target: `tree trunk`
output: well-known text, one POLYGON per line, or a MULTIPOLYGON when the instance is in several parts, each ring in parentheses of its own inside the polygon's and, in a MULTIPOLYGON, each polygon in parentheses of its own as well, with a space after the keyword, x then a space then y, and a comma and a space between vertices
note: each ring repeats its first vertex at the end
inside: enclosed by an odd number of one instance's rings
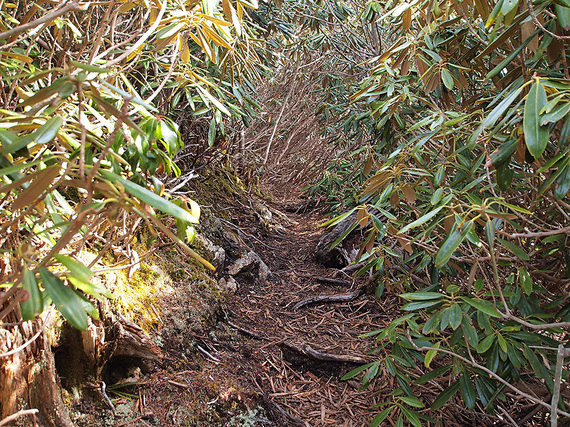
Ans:
POLYGON ((7 425, 33 425, 32 418, 38 426, 68 427, 73 426, 69 414, 68 409, 63 402, 59 380, 56 374, 54 358, 43 324, 48 315, 43 316, 33 321, 21 321, 19 306, 1 321, 6 322, 0 328, 0 420, 24 409, 38 409, 38 413, 34 415, 23 415, 7 425), (24 348, 19 351, 11 352, 33 338, 39 331, 39 336, 24 348))

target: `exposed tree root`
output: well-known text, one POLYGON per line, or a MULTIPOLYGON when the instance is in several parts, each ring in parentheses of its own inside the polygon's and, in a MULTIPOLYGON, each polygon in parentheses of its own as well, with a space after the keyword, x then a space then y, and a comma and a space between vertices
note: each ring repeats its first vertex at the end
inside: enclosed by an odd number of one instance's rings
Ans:
MULTIPOLYGON (((343 362, 359 364, 363 364, 367 362, 366 359, 359 356, 347 355, 337 355, 321 352, 314 349, 308 344, 304 343, 297 345, 285 340, 273 342, 267 345, 278 345, 283 346, 295 351, 315 360, 337 362, 343 362)), ((228 321, 228 325, 249 336, 262 340, 270 341, 270 338, 263 337, 256 333, 240 326, 232 322, 228 321)))
POLYGON ((351 285, 351 282, 339 279, 324 277, 315 277, 315 280, 322 283, 327 283, 336 285, 349 286, 351 285))
POLYGON ((308 344, 304 343, 300 345, 296 345, 286 341, 284 341, 277 343, 280 345, 296 351, 304 355, 313 359, 324 361, 341 362, 345 362, 359 364, 365 364, 367 361, 363 358, 358 356, 348 355, 335 355, 318 351, 314 349, 308 344))
POLYGON ((301 308, 307 305, 319 303, 340 302, 345 302, 352 301, 364 294, 364 290, 360 289, 355 291, 348 294, 338 295, 330 295, 318 296, 314 297, 298 302, 293 308, 294 312, 301 308))
POLYGON ((241 332, 246 335, 250 336, 259 340, 267 340, 269 339, 263 337, 256 333, 240 326, 230 321, 225 322, 233 328, 241 332))
POLYGON ((301 419, 289 413, 265 394, 261 394, 262 400, 265 407, 270 409, 273 412, 280 417, 284 418, 294 425, 299 425, 304 426, 305 422, 301 419))

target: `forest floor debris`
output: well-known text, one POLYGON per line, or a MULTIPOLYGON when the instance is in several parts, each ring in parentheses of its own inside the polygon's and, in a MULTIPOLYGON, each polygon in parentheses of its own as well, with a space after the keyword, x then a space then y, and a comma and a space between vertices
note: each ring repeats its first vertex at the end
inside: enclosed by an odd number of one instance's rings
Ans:
MULTIPOLYGON (((282 202, 264 202, 283 228, 279 235, 262 223, 255 211, 234 210, 227 220, 240 234, 256 260, 272 272, 263 280, 238 280, 239 286, 229 291, 222 283, 230 278, 220 277, 220 291, 226 295, 224 302, 209 310, 209 325, 200 327, 188 320, 183 298, 168 299, 162 327, 153 338, 160 343, 164 356, 144 377, 142 382, 111 395, 121 412, 119 419, 101 402, 81 407, 75 420, 79 426, 93 425, 94 418, 101 420, 97 425, 212 426, 367 426, 378 411, 374 406, 389 399, 391 391, 399 386, 387 371, 364 391, 358 378, 341 382, 342 376, 360 364, 377 360, 379 355, 369 354, 375 339, 361 334, 386 327, 393 318, 396 296, 386 291, 380 301, 364 291, 370 281, 369 277, 338 279, 340 270, 325 267, 315 259, 315 250, 323 231, 319 226, 324 222, 323 214, 317 209, 290 209, 298 200, 287 200, 282 202), (282 210, 288 210, 286 222, 282 217, 282 210)), ((472 421, 469 413, 457 410, 445 425, 463 425, 472 421)), ((181 281, 176 284, 186 289, 192 284, 181 281)), ((428 394, 425 398, 428 407, 432 396, 428 394)), ((235 271, 236 261, 227 263, 235 271)))

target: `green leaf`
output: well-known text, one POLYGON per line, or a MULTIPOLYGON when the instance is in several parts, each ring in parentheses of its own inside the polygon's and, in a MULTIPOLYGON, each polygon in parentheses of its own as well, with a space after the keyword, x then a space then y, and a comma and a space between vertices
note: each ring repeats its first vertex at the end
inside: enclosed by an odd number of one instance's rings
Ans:
POLYGON ((523 290, 527 296, 531 294, 533 289, 533 285, 531 277, 528 271, 523 267, 522 266, 519 270, 519 281, 523 290))
POLYGON ((476 293, 478 293, 482 290, 484 286, 484 282, 483 279, 477 279, 474 284, 474 289, 476 293))
POLYGON ((550 378, 548 371, 543 362, 539 360, 534 351, 525 344, 523 344, 523 353, 525 357, 528 361, 530 366, 538 377, 543 379, 550 378))
POLYGON ((497 334, 497 337, 498 343, 501 349, 506 353, 508 353, 507 344, 505 340, 501 334, 497 334))
POLYGON ((435 264, 440 268, 446 264, 460 244, 461 244, 471 229, 473 225, 473 221, 472 220, 465 223, 464 227, 460 230, 451 231, 447 238, 443 243, 439 250, 435 260, 435 264))
POLYGON ((401 400, 408 405, 414 407, 418 408, 422 408, 425 407, 425 404, 415 397, 405 396, 399 396, 398 399, 401 400))
POLYGON ((376 427, 380 426, 387 417, 392 409, 393 409, 393 406, 389 406, 375 416, 370 424, 370 427, 376 427))
POLYGON ((495 224, 492 220, 488 220, 485 227, 485 231, 488 243, 489 243, 490 249, 492 252, 494 249, 495 229, 495 224))
POLYGON ((431 200, 430 201, 431 204, 434 205, 438 204, 442 197, 443 193, 443 189, 440 187, 436 189, 436 190, 432 196, 431 200))
POLYGON ((497 241, 498 241, 508 248, 510 252, 511 252, 518 257, 518 258, 522 260, 529 261, 530 257, 520 248, 514 244, 510 242, 503 239, 497 237, 497 241))
POLYGON ((447 373, 452 367, 452 365, 446 365, 435 369, 434 370, 423 375, 414 381, 414 384, 419 385, 423 384, 432 380, 447 373))
POLYGON ((462 326, 463 332, 466 339, 469 345, 473 348, 477 348, 478 344, 478 336, 477 332, 475 328, 470 322, 467 317, 463 316, 462 326))
POLYGON ((409 409, 404 406, 400 406, 400 408, 402 412, 406 417, 411 424, 415 427, 421 427, 421 422, 415 412, 409 409))
POLYGON ((71 59, 71 63, 76 67, 84 70, 89 72, 93 72, 103 74, 109 73, 111 71, 108 69, 96 66, 91 64, 87 64, 72 60, 71 59))
POLYGON ((438 342, 432 346, 432 349, 427 351, 424 360, 424 365, 428 368, 432 361, 438 353, 437 349, 441 348, 440 347, 440 342, 438 342))
POLYGON ((179 207, 165 199, 146 189, 111 172, 105 170, 101 170, 101 174, 107 179, 112 182, 121 184, 127 192, 136 197, 145 203, 164 212, 184 221, 196 224, 199 223, 199 219, 186 210, 179 207))
POLYGON ((319 227, 326 227, 335 225, 341 222, 345 219, 349 217, 357 208, 353 208, 347 212, 331 219, 320 225, 319 227))
POLYGON ((88 325, 86 313, 84 309, 84 301, 74 290, 67 286, 56 276, 44 267, 42 267, 39 272, 43 284, 47 292, 57 308, 71 325, 81 330, 86 330, 88 325))
POLYGON ((405 293, 400 295, 402 298, 414 301, 421 301, 428 300, 441 299, 444 295, 438 292, 414 292, 412 293, 405 293))
POLYGON ((436 399, 433 403, 431 407, 432 411, 436 411, 445 405, 456 393, 460 386, 459 382, 456 382, 442 392, 436 399))
POLYGON ((504 59, 489 72, 486 76, 487 79, 490 79, 496 76, 508 66, 533 39, 538 33, 538 31, 536 31, 526 39, 504 59))
POLYGON ((378 362, 371 362, 373 363, 368 363, 360 366, 350 371, 341 378, 341 381, 349 380, 357 375, 361 372, 367 369, 373 365, 378 362))
POLYGON ((488 335, 480 342, 477 348, 477 353, 481 354, 484 353, 490 348, 494 341, 495 336, 493 335, 488 335))
POLYGON ((570 8, 562 5, 556 4, 555 5, 555 14, 560 27, 567 31, 570 29, 570 8))
POLYGON ((160 132, 163 140, 168 151, 169 155, 174 156, 178 150, 179 146, 179 134, 173 124, 167 120, 160 120, 160 132))
POLYGON ((504 143, 489 155, 493 165, 496 166, 504 162, 509 159, 515 151, 518 145, 518 139, 513 139, 504 143))
POLYGON ((33 133, 33 139, 36 144, 41 145, 51 142, 55 137, 63 124, 62 117, 57 116, 50 119, 33 133))
POLYGON ((65 99, 75 92, 75 85, 69 81, 66 81, 60 88, 58 92, 60 97, 63 99, 65 99))
POLYGON ((476 394, 475 389, 470 379, 468 378, 467 373, 464 373, 459 379, 460 392, 465 403, 468 409, 473 410, 475 406, 476 402, 476 394))
POLYGON ((549 137, 549 131, 547 126, 541 126, 540 112, 547 102, 546 93, 543 85, 537 80, 532 86, 525 102, 523 119, 523 123, 525 139, 528 150, 532 156, 536 159, 540 157, 546 148, 549 137))
POLYGON ((521 87, 512 92, 503 99, 489 114, 484 120, 477 130, 471 135, 468 141, 470 147, 474 146, 480 134, 487 128, 493 126, 496 122, 504 113, 506 111, 519 95, 522 90, 524 86, 521 87))
POLYGON ((175 22, 163 28, 156 33, 156 39, 165 39, 170 37, 178 33, 185 25, 185 23, 181 22, 175 22))
POLYGON ((501 13, 505 16, 509 14, 511 12, 518 6, 519 2, 519 0, 503 0, 502 6, 501 9, 501 13))
POLYGON ((19 138, 2 150, 3 155, 14 153, 29 145, 31 142, 35 142, 35 144, 40 145, 48 143, 54 139, 62 125, 63 121, 59 115, 50 119, 32 133, 19 138))
POLYGON ((499 15, 502 8, 502 5, 504 0, 499 0, 494 7, 489 16, 485 24, 485 28, 487 28, 491 26, 499 15))
POLYGON ((562 171, 558 177, 556 181, 557 185, 554 191, 555 198, 558 200, 562 200, 566 195, 570 189, 570 165, 567 165, 562 171))
POLYGON ((78 289, 82 291, 87 294, 91 295, 97 299, 101 301, 103 295, 108 298, 112 298, 113 297, 112 293, 105 288, 94 284, 90 282, 86 282, 79 280, 75 277, 69 276, 66 278, 78 289))
POLYGON ((501 314, 496 308, 493 304, 485 300, 479 299, 474 299, 466 297, 461 297, 462 300, 470 305, 475 308, 493 317, 502 318, 501 314))
POLYGON ((208 145, 210 148, 214 145, 216 137, 216 123, 214 118, 212 118, 210 122, 208 136, 208 145))
POLYGON ((453 330, 455 330, 458 328, 462 321, 463 315, 463 313, 459 305, 460 304, 453 304, 452 306, 447 309, 449 313, 449 323, 453 330))
POLYGON ((551 122, 556 122, 566 116, 570 111, 570 103, 565 103, 559 106, 558 106, 553 110, 549 113, 544 115, 541 120, 541 124, 542 126, 546 125, 551 122))
POLYGON ((394 423, 394 427, 403 427, 404 425, 403 421, 403 417, 404 416, 400 415, 399 416, 397 419, 395 425, 394 423))
POLYGON ((222 112, 229 116, 231 116, 231 114, 227 108, 218 100, 206 90, 202 88, 202 87, 198 85, 196 87, 200 93, 201 94, 207 98, 208 100, 214 104, 214 106, 222 112))
POLYGON ((84 282, 88 282, 91 277, 93 276, 93 272, 89 268, 85 266, 81 263, 68 256, 60 254, 55 254, 54 258, 58 261, 70 271, 74 277, 84 282))
POLYGON ((413 302, 406 304, 402 307, 402 310, 409 311, 419 310, 422 309, 430 307, 441 303, 443 301, 439 300, 428 300, 430 301, 425 301, 413 302))
POLYGON ((83 296, 79 294, 81 302, 81 305, 84 311, 90 315, 91 317, 95 319, 99 319, 99 313, 96 307, 83 296))
POLYGON ((41 293, 34 273, 32 273, 26 265, 24 268, 24 274, 23 287, 28 293, 28 300, 21 302, 21 311, 23 320, 32 320, 43 311, 43 302, 41 293))
POLYGON ((442 68, 441 71, 441 75, 444 86, 449 90, 453 89, 454 85, 454 83, 453 78, 451 74, 446 68, 442 68))
POLYGON ((424 215, 411 223, 402 228, 397 234, 402 234, 409 230, 413 228, 415 228, 423 224, 428 221, 440 212, 445 206, 441 206, 437 208, 424 215))
POLYGON ((440 166, 437 171, 434 177, 434 185, 438 187, 443 184, 443 180, 444 182, 446 168, 444 166, 440 166))

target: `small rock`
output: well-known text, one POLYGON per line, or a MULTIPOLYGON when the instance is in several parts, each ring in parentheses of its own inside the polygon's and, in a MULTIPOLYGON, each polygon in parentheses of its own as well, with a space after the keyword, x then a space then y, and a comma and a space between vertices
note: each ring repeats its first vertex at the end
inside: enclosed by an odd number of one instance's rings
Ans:
POLYGON ((208 259, 218 271, 223 269, 225 261, 226 255, 224 248, 216 245, 206 237, 202 235, 196 235, 194 239, 193 246, 202 250, 205 254, 208 259))
POLYGON ((239 257, 243 254, 247 247, 244 241, 235 233, 227 230, 223 232, 223 244, 226 251, 230 257, 235 258, 239 257))
POLYGON ((234 276, 240 273, 252 273, 255 282, 259 282, 260 284, 264 284, 269 276, 271 276, 271 272, 267 265, 261 259, 257 253, 250 251, 228 267, 227 271, 230 276, 234 276))
POLYGON ((237 291, 238 285, 235 279, 231 276, 229 276, 226 281, 226 279, 222 277, 218 283, 219 284, 221 288, 229 292, 233 293, 237 291))

